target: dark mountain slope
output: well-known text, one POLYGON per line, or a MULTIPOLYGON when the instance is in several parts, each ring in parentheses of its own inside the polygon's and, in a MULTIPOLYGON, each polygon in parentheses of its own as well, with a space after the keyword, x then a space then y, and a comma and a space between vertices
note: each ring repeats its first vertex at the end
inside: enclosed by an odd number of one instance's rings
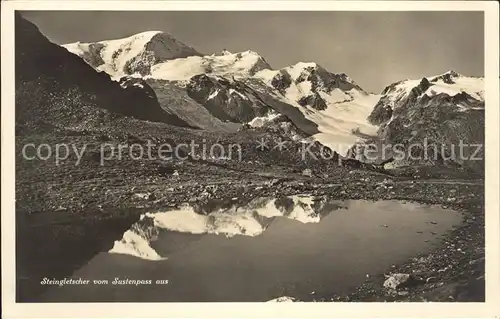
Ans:
POLYGON ((129 85, 126 80, 122 81, 123 88, 119 83, 110 80, 107 74, 97 72, 81 59, 59 46, 50 42, 41 34, 36 26, 16 14, 15 24, 16 92, 16 122, 19 134, 24 129, 45 129, 62 125, 70 127, 84 123, 90 123, 98 125, 107 118, 112 121, 119 115, 131 116, 140 119, 171 124, 178 126, 189 126, 176 116, 168 113, 161 109, 152 90, 144 83, 139 86, 129 85))

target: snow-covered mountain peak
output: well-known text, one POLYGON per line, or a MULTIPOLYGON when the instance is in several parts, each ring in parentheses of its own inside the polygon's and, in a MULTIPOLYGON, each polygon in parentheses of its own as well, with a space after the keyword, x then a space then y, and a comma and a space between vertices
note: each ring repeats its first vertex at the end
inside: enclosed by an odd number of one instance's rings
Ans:
POLYGON ((262 81, 269 86, 278 91, 288 99, 302 106, 308 105, 318 109, 325 109, 328 105, 351 100, 356 96, 362 95, 366 95, 366 92, 344 73, 340 74, 335 74, 330 72, 315 62, 299 62, 278 70, 263 70, 257 73, 254 77, 262 81))
MULTIPOLYGON (((371 124, 379 126, 378 137, 386 143, 393 144, 400 143, 407 146, 426 140, 427 145, 455 145, 463 141, 480 144, 484 142, 484 79, 480 77, 473 77, 462 75, 454 71, 449 71, 439 75, 426 77, 419 79, 400 81, 392 84, 386 88, 368 118, 371 124)), ((425 149, 414 152, 407 149, 409 157, 400 158, 394 161, 393 165, 406 165, 414 163, 429 165, 440 165, 452 162, 466 165, 474 170, 484 170, 484 163, 471 161, 465 164, 463 155, 459 158, 447 147, 440 150, 431 150, 433 155, 423 155, 429 150, 425 149)), ((389 157, 396 154, 384 154, 389 157)))
POLYGON ((194 56, 172 60, 157 64, 151 70, 151 74, 147 77, 172 81, 188 81, 191 77, 202 74, 227 77, 230 78, 247 78, 252 76, 259 71, 272 68, 264 58, 254 51, 247 51, 232 53, 226 50, 219 54, 215 54, 208 56, 194 56))
POLYGON ((454 77, 458 77, 463 76, 463 75, 455 71, 450 69, 451 70, 449 70, 442 74, 440 75, 450 75, 454 77))
POLYGON ((276 98, 299 109, 302 114, 310 121, 317 124, 318 134, 313 135, 314 139, 343 155, 346 153, 345 145, 351 146, 361 138, 352 132, 355 130, 367 135, 375 135, 377 128, 367 122, 367 118, 380 96, 367 93, 344 73, 339 74, 331 73, 315 62, 301 62, 276 70, 263 70, 257 73, 253 78, 261 82, 271 89, 276 98))
POLYGON ((239 52, 238 54, 246 55, 250 55, 259 56, 261 58, 262 58, 259 53, 256 52, 251 50, 247 50, 245 51, 239 52))
POLYGON ((420 79, 406 80, 396 82, 388 86, 383 90, 382 95, 388 97, 388 100, 391 107, 398 101, 409 96, 412 91, 419 96, 426 95, 430 97, 443 93, 452 96, 465 93, 478 100, 484 101, 484 78, 480 77, 470 77, 462 75, 454 71, 451 70, 440 75, 425 77, 420 79))
POLYGON ((447 84, 455 84, 457 79, 462 78, 467 78, 467 77, 452 70, 449 70, 449 71, 431 78, 430 81, 433 82, 441 82, 447 84))
MULTIPOLYGON (((128 40, 129 42, 136 41, 151 41, 156 35, 161 34, 164 36, 166 36, 170 37, 170 35, 167 35, 165 32, 157 30, 152 30, 150 31, 146 31, 135 34, 130 36, 126 38, 110 40, 107 40, 107 42, 112 41, 121 41, 128 40)), ((105 41, 100 41, 103 42, 105 41)))
POLYGON ((319 68, 318 64, 314 62, 299 62, 297 63, 289 66, 285 68, 284 69, 295 79, 299 78, 302 74, 306 73, 310 73, 314 70, 319 68))
MULTIPOLYGON (((382 92, 381 97, 370 116, 370 122, 377 125, 392 119, 400 108, 414 108, 423 103, 428 103, 432 99, 445 99, 450 100, 450 103, 455 105, 461 110, 466 110, 472 107, 477 107, 478 103, 484 102, 484 78, 480 77, 469 77, 451 70, 440 75, 425 77, 418 79, 398 81, 386 87, 382 92)), ((435 102, 435 106, 443 103, 435 102)))
POLYGON ((115 47, 130 47, 134 46, 135 49, 139 49, 143 47, 157 35, 163 33, 162 31, 147 31, 139 33, 124 38, 104 40, 96 42, 91 42, 87 43, 78 41, 77 42, 61 45, 71 52, 78 55, 82 53, 81 50, 86 50, 89 45, 93 45, 100 44, 108 46, 108 49, 112 49, 115 47))
POLYGON ((99 71, 103 71, 116 78, 137 73, 141 75, 148 74, 152 65, 173 59, 200 55, 195 49, 179 41, 167 33, 160 31, 146 31, 124 38, 88 43, 83 43, 79 42, 63 45, 67 50, 81 57, 89 64, 99 71))
POLYGON ((345 73, 341 73, 340 75, 339 73, 339 76, 343 81, 348 82, 356 86, 358 86, 358 84, 350 77, 346 74, 345 73))
POLYGON ((224 49, 219 52, 212 54, 212 56, 222 56, 229 55, 233 54, 233 53, 225 49, 224 49))

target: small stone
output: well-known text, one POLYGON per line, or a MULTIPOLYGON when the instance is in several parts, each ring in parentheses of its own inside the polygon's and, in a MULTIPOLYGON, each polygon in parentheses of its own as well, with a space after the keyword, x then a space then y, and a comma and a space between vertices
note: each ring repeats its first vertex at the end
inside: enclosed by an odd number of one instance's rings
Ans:
POLYGON ((302 172, 302 174, 303 176, 312 177, 312 170, 307 168, 308 169, 304 169, 302 172))
POLYGON ((389 179, 384 179, 382 183, 385 184, 393 184, 393 181, 389 179))
POLYGON ((149 199, 149 196, 152 194, 148 193, 135 193, 134 195, 139 198, 142 199, 149 199))
POLYGON ((267 301, 270 302, 296 302, 297 300, 296 298, 287 296, 283 296, 267 301))
POLYGON ((409 280, 410 276, 409 274, 399 273, 395 273, 397 274, 393 274, 386 279, 383 285, 385 288, 394 290, 396 289, 409 280))

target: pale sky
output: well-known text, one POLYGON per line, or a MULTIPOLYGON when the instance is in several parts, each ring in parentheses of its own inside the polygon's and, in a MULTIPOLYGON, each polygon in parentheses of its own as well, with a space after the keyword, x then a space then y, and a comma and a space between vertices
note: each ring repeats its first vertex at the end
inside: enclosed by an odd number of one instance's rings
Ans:
POLYGON ((355 80, 365 90, 378 93, 386 86, 402 79, 436 75, 451 69, 466 75, 484 76, 484 18, 482 12, 346 12, 339 11, 281 12, 242 12, 214 11, 199 12, 135 11, 22 11, 22 15, 37 25, 42 33, 55 43, 87 42, 119 38, 150 30, 164 31, 205 54, 211 54, 225 48, 232 52, 250 50, 258 52, 275 69, 299 62, 316 62, 333 73, 345 73, 355 80))

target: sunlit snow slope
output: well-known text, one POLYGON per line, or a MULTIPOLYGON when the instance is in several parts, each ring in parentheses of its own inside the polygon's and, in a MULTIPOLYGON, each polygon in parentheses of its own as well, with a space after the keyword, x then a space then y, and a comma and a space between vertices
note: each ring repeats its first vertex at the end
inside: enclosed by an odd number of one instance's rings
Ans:
POLYGON ((301 62, 280 70, 262 70, 253 77, 260 80, 268 86, 275 89, 275 94, 283 101, 296 107, 303 113, 305 117, 318 125, 319 133, 312 136, 318 141, 344 155, 351 146, 364 135, 376 135, 377 127, 368 123, 367 118, 380 96, 373 94, 367 93, 350 78, 344 74, 334 74, 327 71, 315 63, 305 63, 301 62), (354 131, 361 133, 356 135, 354 131))
POLYGON ((81 57, 89 64, 99 71, 104 71, 114 78, 119 78, 125 75, 130 75, 135 74, 144 75, 149 74, 151 66, 168 60, 193 56, 200 55, 196 50, 191 47, 184 44, 166 33, 159 31, 147 31, 126 38, 110 40, 106 40, 90 43, 81 43, 79 42, 63 45, 67 50, 81 57))
POLYGON ((149 77, 173 81, 187 81, 193 76, 201 74, 207 74, 232 78, 244 78, 250 76, 263 69, 271 68, 268 63, 259 55, 255 52, 249 51, 234 53, 225 50, 220 53, 206 56, 194 56, 172 60, 157 64, 152 69, 149 77))

